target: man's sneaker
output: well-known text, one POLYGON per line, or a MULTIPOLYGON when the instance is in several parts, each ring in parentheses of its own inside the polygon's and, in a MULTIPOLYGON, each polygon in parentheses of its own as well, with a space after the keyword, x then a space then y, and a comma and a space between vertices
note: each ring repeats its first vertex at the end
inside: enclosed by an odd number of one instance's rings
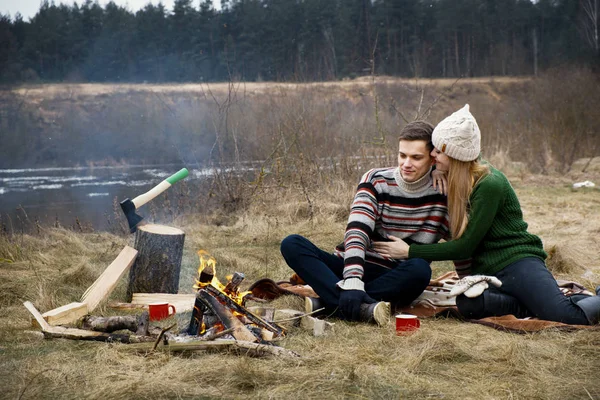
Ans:
POLYGON ((312 297, 307 297, 309 296, 305 297, 305 313, 307 314, 311 314, 311 316, 316 317, 325 313, 324 307, 325 307, 324 303, 320 298, 312 297), (320 309, 324 309, 319 312, 314 314, 312 314, 312 313, 320 309))
POLYGON ((367 303, 361 304, 360 315, 361 321, 366 322, 375 323, 381 326, 388 323, 391 313, 391 306, 389 302, 376 302, 378 303, 366 304, 367 303))

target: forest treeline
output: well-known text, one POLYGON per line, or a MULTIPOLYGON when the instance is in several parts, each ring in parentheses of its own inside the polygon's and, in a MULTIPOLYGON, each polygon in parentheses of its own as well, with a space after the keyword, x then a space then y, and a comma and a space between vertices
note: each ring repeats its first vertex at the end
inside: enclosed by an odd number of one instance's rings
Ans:
POLYGON ((25 81, 136 82, 220 81, 234 79, 253 81, 307 81, 341 79, 371 74, 411 77, 450 77, 536 74, 540 70, 566 64, 585 64, 596 67, 600 64, 598 0, 394 0, 221 0, 221 8, 217 10, 211 0, 176 0, 172 10, 151 3, 135 13, 111 2, 104 7, 90 0, 82 4, 64 5, 44 0, 35 16, 26 22, 21 16, 0 15, 0 80, 6 83, 25 81))

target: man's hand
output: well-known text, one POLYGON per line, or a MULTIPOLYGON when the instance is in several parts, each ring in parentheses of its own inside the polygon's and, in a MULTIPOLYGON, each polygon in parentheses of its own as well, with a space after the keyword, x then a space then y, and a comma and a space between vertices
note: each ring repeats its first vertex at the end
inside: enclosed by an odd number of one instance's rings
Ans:
POLYGON ((447 171, 443 171, 436 169, 431 172, 433 183, 433 188, 443 194, 447 196, 448 192, 447 171))
POLYGON ((457 296, 463 293, 466 297, 475 298, 482 294, 484 290, 488 288, 490 283, 498 288, 503 284, 499 279, 493 276, 477 275, 472 275, 460 279, 450 291, 450 296, 457 296))
POLYGON ((345 318, 356 321, 360 319, 360 305, 363 303, 375 303, 376 301, 369 296, 365 291, 352 289, 350 290, 341 290, 339 301, 339 306, 340 310, 345 318))
POLYGON ((376 252, 385 257, 396 259, 404 259, 408 258, 409 250, 409 245, 405 243, 402 239, 391 236, 387 236, 391 240, 390 242, 374 241, 372 243, 373 248, 376 252))

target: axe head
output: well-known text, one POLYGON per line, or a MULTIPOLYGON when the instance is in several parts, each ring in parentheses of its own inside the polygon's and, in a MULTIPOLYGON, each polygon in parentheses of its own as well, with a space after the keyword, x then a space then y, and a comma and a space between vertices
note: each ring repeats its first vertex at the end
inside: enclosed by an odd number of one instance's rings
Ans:
POLYGON ((137 230, 137 226, 142 222, 143 219, 144 218, 135 213, 136 209, 135 204, 128 198, 119 203, 128 221, 130 232, 133 233, 137 230))

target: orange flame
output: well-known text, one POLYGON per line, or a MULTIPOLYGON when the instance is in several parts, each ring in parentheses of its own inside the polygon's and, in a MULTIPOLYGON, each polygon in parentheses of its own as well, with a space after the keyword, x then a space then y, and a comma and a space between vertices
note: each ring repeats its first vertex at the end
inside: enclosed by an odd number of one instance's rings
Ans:
MULTIPOLYGON (((195 289, 200 289, 209 285, 214 287, 226 295, 238 304, 244 306, 245 301, 244 297, 251 293, 250 291, 239 292, 239 290, 231 291, 226 291, 226 285, 222 284, 216 275, 216 261, 209 253, 204 250, 199 250, 198 253, 199 259, 198 276, 193 287, 195 289)), ((231 280, 232 275, 228 275, 226 279, 231 280)))

